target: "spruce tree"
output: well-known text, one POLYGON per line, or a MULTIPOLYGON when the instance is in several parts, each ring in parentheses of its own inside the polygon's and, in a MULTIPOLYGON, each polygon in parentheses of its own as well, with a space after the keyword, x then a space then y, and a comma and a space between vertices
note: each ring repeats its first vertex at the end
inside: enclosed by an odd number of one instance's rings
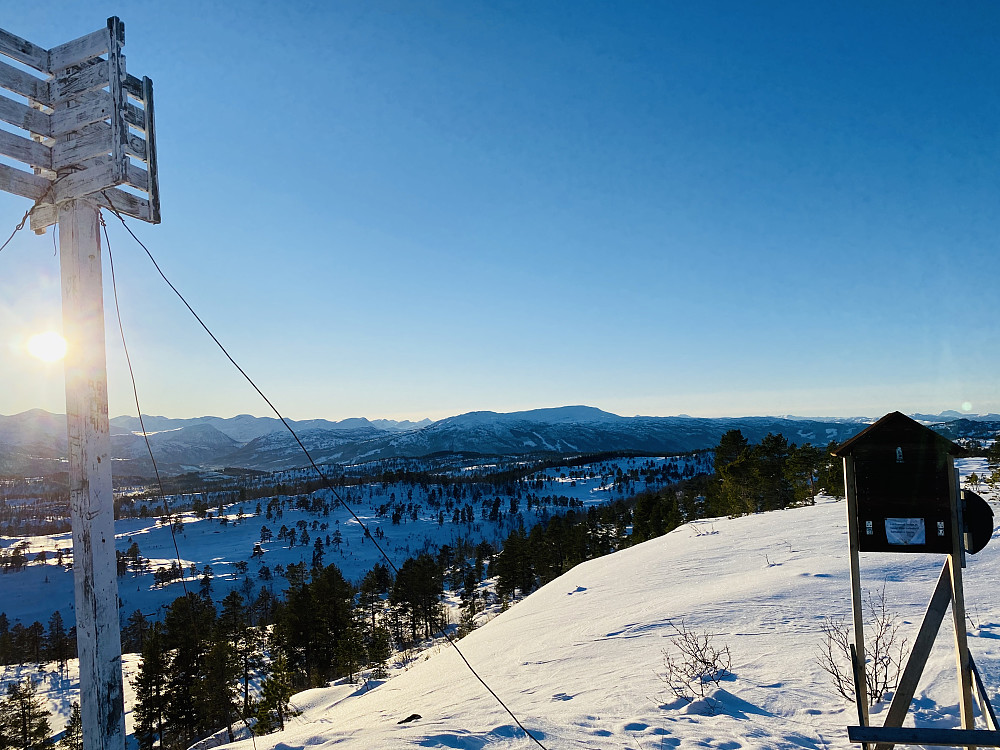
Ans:
POLYGON ((83 750, 84 746, 83 744, 82 721, 79 702, 75 700, 72 704, 70 719, 58 744, 59 750, 83 750))
POLYGON ((273 731, 284 730, 286 719, 299 713, 291 707, 290 700, 294 692, 292 685, 292 675, 283 656, 279 656, 271 662, 270 669, 261 686, 261 694, 257 709, 257 721, 255 727, 255 734, 265 734, 273 731))
POLYGON ((147 632, 141 651, 141 660, 138 672, 131 684, 135 692, 135 713, 134 734, 141 750, 150 750, 158 740, 162 747, 162 743, 167 704, 166 693, 168 662, 168 656, 164 647, 161 623, 153 623, 147 632))
POLYGON ((57 609, 50 618, 46 643, 46 650, 49 659, 58 663, 60 673, 64 673, 70 650, 68 638, 61 614, 57 609))
POLYGON ((46 750, 53 745, 48 718, 51 714, 37 694, 37 684, 32 678, 28 677, 22 681, 9 684, 3 708, 5 734, 12 747, 22 750, 46 750))

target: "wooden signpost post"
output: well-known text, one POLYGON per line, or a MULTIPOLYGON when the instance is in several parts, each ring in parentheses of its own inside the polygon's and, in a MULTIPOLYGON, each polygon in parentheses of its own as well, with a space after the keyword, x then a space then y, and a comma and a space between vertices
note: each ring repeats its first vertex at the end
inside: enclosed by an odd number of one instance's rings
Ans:
POLYGON ((896 744, 937 746, 1000 747, 1000 732, 991 706, 968 649, 962 572, 966 552, 976 553, 989 540, 993 515, 982 499, 972 493, 961 493, 953 459, 959 447, 899 412, 894 411, 840 446, 833 455, 843 457, 847 503, 854 629, 853 666, 860 725, 847 728, 850 740, 878 750, 890 750, 896 744), (859 552, 938 553, 948 555, 882 727, 868 727, 868 699, 865 675, 865 654, 859 552), (952 609, 962 729, 903 728, 902 724, 949 604, 952 609), (976 730, 973 709, 973 692, 978 699, 988 729, 976 730), (966 524, 965 515, 975 519, 978 526, 966 524))
POLYGON ((21 64, 16 66, 0 60, 0 119, 22 131, 23 135, 0 130, 0 155, 26 165, 26 170, 0 163, 0 189, 35 201, 30 214, 31 229, 39 233, 58 222, 64 333, 68 343, 65 367, 75 601, 84 749, 89 750, 125 750, 125 733, 116 569, 99 221, 99 207, 110 207, 121 214, 158 224, 159 209, 151 80, 127 75, 123 53, 124 23, 111 17, 104 28, 48 50, 0 29, 0 55, 21 64))

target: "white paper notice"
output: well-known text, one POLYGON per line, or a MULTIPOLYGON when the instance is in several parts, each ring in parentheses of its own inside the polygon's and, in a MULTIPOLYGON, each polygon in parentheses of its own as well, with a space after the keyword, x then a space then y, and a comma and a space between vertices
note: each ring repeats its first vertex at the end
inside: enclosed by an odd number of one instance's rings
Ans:
POLYGON ((925 523, 923 518, 885 518, 886 539, 888 543, 894 545, 917 545, 926 543, 925 523))

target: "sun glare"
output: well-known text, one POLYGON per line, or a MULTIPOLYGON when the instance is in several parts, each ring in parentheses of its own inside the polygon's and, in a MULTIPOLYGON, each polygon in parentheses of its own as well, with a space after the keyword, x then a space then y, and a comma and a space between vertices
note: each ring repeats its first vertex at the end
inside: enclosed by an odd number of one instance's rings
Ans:
POLYGON ((27 343, 28 352, 33 356, 47 362, 55 362, 65 357, 67 346, 66 340, 60 334, 50 331, 32 336, 27 343))

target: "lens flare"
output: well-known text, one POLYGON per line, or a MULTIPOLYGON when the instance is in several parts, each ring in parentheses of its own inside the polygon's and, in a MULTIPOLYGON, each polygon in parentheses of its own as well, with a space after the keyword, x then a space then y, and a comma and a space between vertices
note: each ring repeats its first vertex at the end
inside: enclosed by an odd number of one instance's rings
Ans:
POLYGON ((63 358, 66 354, 67 344, 66 340, 59 334, 55 332, 49 331, 32 336, 28 341, 27 346, 28 352, 33 356, 47 362, 54 362, 63 358))

